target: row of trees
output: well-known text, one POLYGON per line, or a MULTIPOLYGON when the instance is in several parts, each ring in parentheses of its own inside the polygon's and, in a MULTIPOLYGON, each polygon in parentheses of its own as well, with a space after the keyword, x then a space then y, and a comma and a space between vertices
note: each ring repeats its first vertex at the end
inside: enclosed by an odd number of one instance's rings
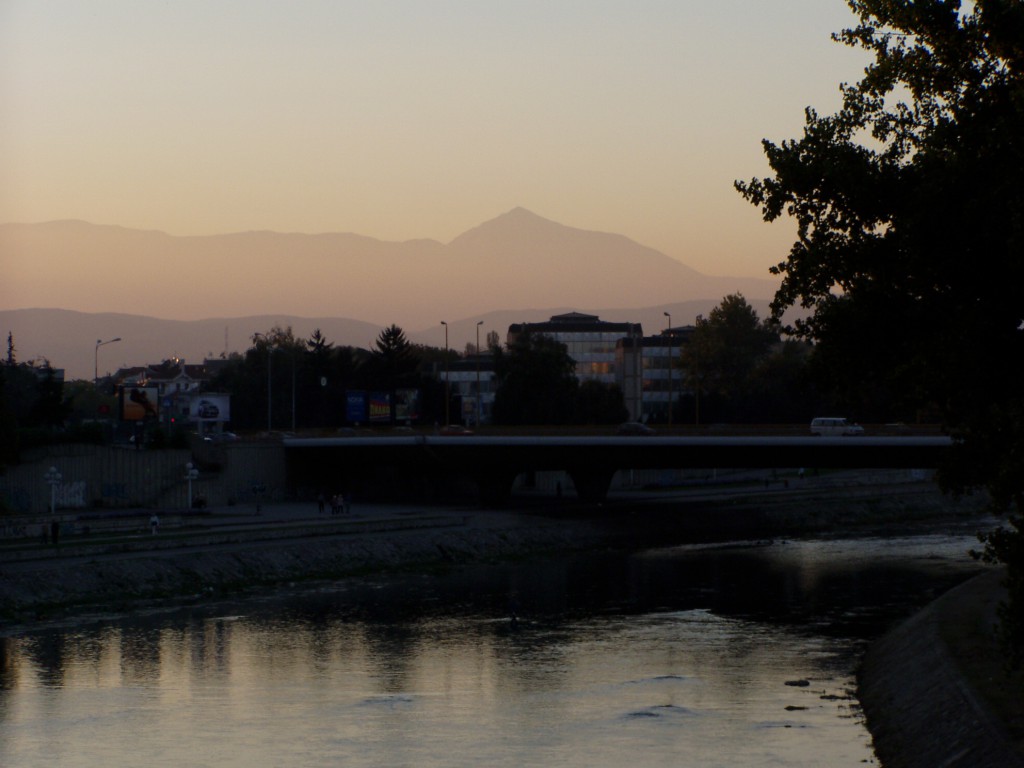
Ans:
MULTIPOLYGON (((212 388, 232 393, 232 424, 237 429, 257 429, 267 424, 269 385, 271 422, 281 429, 294 423, 296 427, 336 427, 346 423, 345 393, 350 390, 392 391, 409 388, 421 391, 421 421, 441 423, 445 414, 445 386, 436 374, 446 362, 444 349, 411 344, 400 327, 392 326, 383 330, 371 350, 332 345, 316 330, 308 340, 295 338, 290 328, 276 328, 254 336, 252 347, 243 355, 235 355, 211 383, 212 388)), ((673 402, 675 422, 785 423, 804 422, 826 410, 846 407, 820 391, 814 380, 810 343, 782 338, 782 327, 773 319, 762 320, 741 294, 727 296, 706 318, 699 319, 690 339, 673 363, 687 393, 673 402)), ((511 425, 618 424, 629 418, 620 387, 595 381, 577 381, 574 363, 564 345, 542 334, 523 334, 505 347, 498 346, 496 335, 488 340, 497 384, 492 422, 511 425)), ((870 406, 859 403, 858 417, 882 420, 900 417, 885 408, 885 397, 870 406)), ((447 361, 455 362, 460 355, 449 349, 447 361)), ((458 413, 458 403, 451 402, 447 412, 458 413)), ((466 355, 477 351, 468 346, 466 355)))
MULTIPOLYGON (((276 327, 253 336, 252 346, 243 353, 230 355, 210 383, 210 389, 232 394, 232 427, 241 430, 265 429, 269 419, 273 428, 336 428, 346 423, 346 393, 352 390, 385 391, 412 389, 420 392, 420 420, 430 423, 444 421, 446 388, 436 372, 459 359, 458 352, 411 343, 398 325, 383 329, 370 350, 333 344, 317 329, 307 340, 295 336, 291 328, 276 327)), ((832 407, 813 382, 811 345, 782 338, 780 325, 772 319, 762 320, 741 295, 727 296, 705 319, 701 318, 673 365, 686 393, 674 403, 676 422, 802 422, 832 407)), ((620 387, 595 381, 577 382, 574 362, 563 345, 541 334, 525 334, 504 348, 492 333, 485 354, 492 355, 497 387, 492 420, 497 424, 522 425, 618 424, 629 418, 620 387)), ((116 399, 86 382, 60 383, 49 367, 16 363, 12 338, 0 380, 0 412, 11 438, 3 442, 10 452, 18 445, 18 436, 57 430, 66 438, 68 427, 115 413, 116 399)), ((862 408, 858 415, 881 417, 880 398, 873 409, 862 408)), ((459 414, 459 402, 449 402, 447 412, 459 414)), ((469 344, 464 355, 478 352, 469 344)))
MULTIPOLYGON (((269 406, 271 423, 278 428, 335 427, 346 424, 345 393, 354 390, 394 392, 405 388, 420 391, 421 422, 441 423, 447 414, 458 413, 458 402, 444 403, 448 390, 436 372, 459 359, 458 352, 409 343, 402 329, 394 325, 382 330, 371 350, 331 344, 317 329, 308 340, 297 339, 290 328, 277 327, 253 337, 253 346, 243 354, 234 355, 210 383, 212 389, 232 393, 232 425, 237 429, 256 429, 266 426, 269 406)), ((525 337, 503 350, 495 333, 488 339, 489 353, 493 356, 498 384, 493 421, 500 424, 542 424, 619 423, 627 417, 620 388, 592 382, 578 383, 574 375, 575 366, 564 346, 540 335, 525 337)), ((466 355, 477 353, 475 348, 467 346, 466 355)))
POLYGON ((6 464, 16 461, 22 449, 49 442, 58 437, 63 441, 97 441, 103 439, 103 430, 97 425, 75 415, 86 413, 95 418, 112 409, 112 399, 98 394, 90 382, 64 383, 47 360, 18 362, 13 335, 8 332, 6 353, 0 364, 0 470, 6 464))
MULTIPOLYGON (((422 418, 432 422, 444 416, 444 385, 433 375, 433 367, 444 363, 446 350, 410 343, 400 327, 393 325, 382 331, 371 350, 347 346, 336 346, 327 340, 318 329, 307 339, 295 338, 291 328, 276 327, 253 336, 253 345, 243 354, 232 355, 210 383, 211 389, 232 393, 232 425, 237 429, 256 429, 267 425, 269 399, 271 424, 276 428, 337 427, 345 423, 345 395, 349 390, 390 391, 406 388, 420 390, 422 418)), ((450 350, 446 353, 454 361, 458 354, 450 350)))

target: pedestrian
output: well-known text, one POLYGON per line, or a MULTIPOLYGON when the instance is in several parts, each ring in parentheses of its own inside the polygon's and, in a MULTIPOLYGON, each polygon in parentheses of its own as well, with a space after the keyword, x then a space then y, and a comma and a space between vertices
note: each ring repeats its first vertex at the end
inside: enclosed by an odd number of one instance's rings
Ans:
POLYGON ((159 528, 160 523, 158 516, 155 512, 151 517, 149 522, 150 522, 151 531, 152 535, 157 535, 159 528))
POLYGON ((325 511, 325 497, 322 491, 318 496, 317 500, 318 504, 318 514, 323 515, 325 511))
POLYGON ((331 498, 331 512, 332 516, 339 514, 340 505, 339 496, 335 493, 331 498))

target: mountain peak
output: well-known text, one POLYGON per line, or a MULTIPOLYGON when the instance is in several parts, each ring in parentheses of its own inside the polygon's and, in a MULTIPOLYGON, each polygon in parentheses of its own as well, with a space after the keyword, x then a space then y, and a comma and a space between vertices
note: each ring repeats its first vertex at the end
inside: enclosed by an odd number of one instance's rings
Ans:
POLYGON ((497 241, 505 243, 514 242, 521 244, 525 241, 534 242, 541 239, 563 236, 567 233, 581 231, 545 218, 523 207, 516 207, 467 231, 452 240, 449 244, 457 249, 483 244, 489 245, 497 241))
POLYGON ((497 221, 501 220, 519 222, 540 221, 550 223, 556 223, 520 206, 518 206, 496 217, 491 221, 497 221))

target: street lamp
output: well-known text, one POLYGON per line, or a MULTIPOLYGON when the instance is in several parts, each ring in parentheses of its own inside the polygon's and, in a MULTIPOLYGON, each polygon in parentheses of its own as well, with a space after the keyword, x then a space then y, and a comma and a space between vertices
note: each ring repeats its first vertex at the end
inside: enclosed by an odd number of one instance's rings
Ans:
POLYGON ((56 467, 51 466, 44 475, 45 482, 50 485, 51 489, 50 509, 51 517, 55 515, 56 492, 57 488, 62 482, 62 476, 56 467))
POLYGON ((643 377, 644 347, 641 332, 635 324, 631 333, 631 339, 633 346, 631 351, 635 396, 634 405, 637 421, 644 421, 644 405, 643 398, 644 384, 643 377))
POLYGON ((272 399, 271 394, 272 380, 271 375, 272 347, 270 339, 263 333, 256 332, 253 336, 254 340, 261 337, 266 342, 268 359, 267 387, 268 391, 267 396, 267 432, 270 433, 272 426, 272 399))
POLYGON ((450 426, 450 380, 448 354, 448 324, 445 320, 441 322, 445 329, 445 426, 450 426))
POLYGON ((192 481, 199 478, 199 472, 190 461, 185 466, 185 470, 186 470, 184 479, 187 481, 187 488, 188 492, 187 497, 187 509, 191 509, 193 504, 192 481))
POLYGON ((481 392, 480 369, 480 359, 481 355, 479 338, 480 328, 483 322, 482 320, 476 323, 476 373, 477 385, 476 402, 477 406, 476 423, 478 428, 480 424, 482 411, 481 402, 482 393, 481 392))
POLYGON ((121 341, 120 336, 106 341, 98 340, 96 342, 94 353, 94 385, 98 384, 98 349, 104 345, 121 341))
MULTIPOLYGON (((700 413, 699 409, 700 403, 700 385, 699 362, 699 357, 698 348, 694 347, 693 351, 694 369, 695 408, 695 423, 698 427, 700 423, 700 413)), ((700 325, 703 320, 703 316, 699 314, 696 317, 696 322, 695 329, 700 327, 700 325)))
POLYGON ((668 362, 668 392, 668 425, 670 428, 672 424, 673 388, 672 364, 673 362, 673 339, 671 315, 668 311, 662 312, 668 319, 668 337, 669 341, 668 362))

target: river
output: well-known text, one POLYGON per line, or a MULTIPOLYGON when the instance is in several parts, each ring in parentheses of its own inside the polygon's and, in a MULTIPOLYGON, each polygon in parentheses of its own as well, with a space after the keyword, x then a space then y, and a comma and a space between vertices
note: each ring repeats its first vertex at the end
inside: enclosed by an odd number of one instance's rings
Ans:
POLYGON ((410 766, 821 766, 857 766, 876 762, 856 698, 854 672, 865 645, 893 622, 980 569, 965 553, 975 542, 976 522, 937 533, 668 547, 441 569, 436 573, 363 578, 279 590, 259 598, 85 619, 0 637, 0 765, 5 766, 410 766))

